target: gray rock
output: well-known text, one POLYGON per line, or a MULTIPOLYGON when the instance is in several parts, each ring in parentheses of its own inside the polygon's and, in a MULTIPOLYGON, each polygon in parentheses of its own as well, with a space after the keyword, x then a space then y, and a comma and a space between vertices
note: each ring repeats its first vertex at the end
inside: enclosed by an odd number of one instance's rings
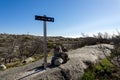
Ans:
POLYGON ((61 63, 62 65, 63 59, 59 58, 55 60, 54 63, 56 66, 59 66, 61 63))
POLYGON ((23 63, 27 63, 35 61, 36 60, 31 57, 28 58, 23 61, 23 63))
POLYGON ((5 71, 6 67, 4 64, 1 64, 0 67, 0 69, 4 69, 5 71))

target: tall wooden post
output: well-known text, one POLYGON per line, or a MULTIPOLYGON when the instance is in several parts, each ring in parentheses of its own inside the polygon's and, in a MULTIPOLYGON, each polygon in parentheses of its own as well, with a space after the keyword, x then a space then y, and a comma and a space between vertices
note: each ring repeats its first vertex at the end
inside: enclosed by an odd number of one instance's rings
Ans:
POLYGON ((46 22, 46 21, 43 22, 44 26, 43 24, 44 28, 44 48, 43 46, 44 50, 44 69, 48 68, 47 67, 47 40, 46 42, 47 38, 46 40, 47 33, 46 22))
POLYGON ((47 30, 46 21, 50 22, 54 22, 54 18, 48 17, 44 16, 46 15, 42 16, 37 16, 36 14, 35 19, 36 20, 42 20, 43 22, 43 26, 44 38, 43 42, 44 42, 43 46, 44 52, 44 69, 48 68, 47 67, 47 30))

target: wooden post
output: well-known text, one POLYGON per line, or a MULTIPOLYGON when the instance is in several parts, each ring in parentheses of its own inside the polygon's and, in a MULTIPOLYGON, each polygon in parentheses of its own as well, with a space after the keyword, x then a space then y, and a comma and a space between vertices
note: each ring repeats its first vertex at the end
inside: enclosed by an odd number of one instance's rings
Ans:
POLYGON ((47 67, 47 38, 46 40, 47 36, 47 32, 46 21, 50 22, 54 22, 54 18, 48 17, 45 16, 47 15, 41 16, 35 15, 35 20, 39 20, 43 21, 43 26, 44 38, 43 42, 44 42, 43 46, 44 52, 44 69, 48 68, 47 67))
POLYGON ((46 21, 43 22, 44 26, 43 24, 44 28, 44 47, 43 45, 44 51, 44 69, 48 68, 47 67, 47 40, 46 42, 47 38, 46 40, 47 33, 46 22, 46 21))

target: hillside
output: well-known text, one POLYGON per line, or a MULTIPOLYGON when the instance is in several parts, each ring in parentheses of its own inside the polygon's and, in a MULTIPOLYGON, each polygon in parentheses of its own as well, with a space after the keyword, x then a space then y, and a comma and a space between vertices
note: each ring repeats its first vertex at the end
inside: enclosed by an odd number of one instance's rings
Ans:
MULTIPOLYGON (((47 70, 41 70, 41 69, 40 65, 41 66, 43 61, 41 60, 37 61, 21 67, 18 67, 6 70, 7 71, 0 71, 0 80, 2 79, 3 80, 76 80, 81 77, 84 73, 84 71, 90 64, 94 64, 98 62, 105 57, 103 53, 98 47, 98 45, 94 45, 92 46, 86 46, 82 48, 80 48, 70 51, 68 51, 68 54, 70 59, 67 63, 62 65, 58 67, 52 68, 47 68, 47 70)), ((110 48, 114 48, 113 47, 112 45, 104 44, 102 45, 106 46, 110 48)), ((106 55, 110 56, 109 55, 110 52, 107 48, 106 50, 106 55)), ((48 60, 50 63, 50 58, 51 60, 50 56, 48 60)))
MULTIPOLYGON (((19 62, 23 61, 28 58, 30 57, 34 57, 37 60, 43 57, 43 37, 39 36, 29 35, 21 35, 5 34, 0 34, 0 64, 4 64, 8 66, 9 67, 11 67, 16 64, 19 64, 19 62), (14 65, 11 65, 12 64, 14 65)), ((74 49, 82 47, 86 45, 92 45, 97 43, 97 38, 90 37, 84 38, 66 38, 58 36, 59 37, 47 37, 47 52, 48 54, 51 53, 55 43, 56 44, 62 45, 68 49, 74 49)))

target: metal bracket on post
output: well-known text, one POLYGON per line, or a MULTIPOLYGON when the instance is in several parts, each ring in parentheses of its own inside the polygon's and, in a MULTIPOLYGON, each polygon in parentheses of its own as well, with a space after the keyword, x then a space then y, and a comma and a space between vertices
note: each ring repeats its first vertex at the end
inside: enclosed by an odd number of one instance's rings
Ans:
POLYGON ((50 22, 54 22, 54 18, 48 17, 45 16, 47 15, 41 16, 39 16, 35 15, 35 20, 41 20, 45 22, 43 22, 43 26, 44 38, 44 43, 43 47, 44 51, 44 69, 48 68, 47 67, 47 30, 46 21, 50 22))

